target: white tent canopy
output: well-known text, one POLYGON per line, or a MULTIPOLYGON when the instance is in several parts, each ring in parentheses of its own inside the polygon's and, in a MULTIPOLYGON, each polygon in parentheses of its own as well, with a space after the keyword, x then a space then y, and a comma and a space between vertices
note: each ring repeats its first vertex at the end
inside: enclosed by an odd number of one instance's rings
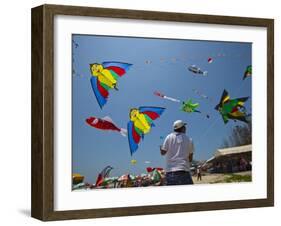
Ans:
POLYGON ((235 147, 221 149, 217 149, 217 150, 214 155, 216 157, 224 156, 234 154, 238 154, 242 153, 251 152, 252 150, 252 145, 250 144, 251 145, 246 145, 235 147))

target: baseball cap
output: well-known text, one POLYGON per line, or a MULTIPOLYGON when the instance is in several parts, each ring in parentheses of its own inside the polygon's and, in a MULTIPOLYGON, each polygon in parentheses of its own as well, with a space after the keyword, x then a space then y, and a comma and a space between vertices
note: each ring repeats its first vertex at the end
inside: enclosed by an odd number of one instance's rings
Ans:
POLYGON ((185 123, 181 120, 176 120, 173 124, 173 128, 176 129, 178 129, 188 124, 186 123, 185 123))

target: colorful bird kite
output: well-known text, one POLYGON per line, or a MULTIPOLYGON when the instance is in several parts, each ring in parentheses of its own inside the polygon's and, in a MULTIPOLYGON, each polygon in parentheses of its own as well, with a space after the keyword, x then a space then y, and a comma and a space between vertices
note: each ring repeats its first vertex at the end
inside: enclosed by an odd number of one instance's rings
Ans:
POLYGON ((112 119, 108 116, 107 116, 103 118, 91 117, 87 118, 86 121, 87 124, 95 128, 103 130, 110 130, 120 132, 121 135, 123 136, 127 136, 127 130, 122 128, 117 127, 114 123, 112 119))
POLYGON ((130 150, 131 155, 135 152, 137 151, 141 138, 143 139, 144 135, 150 132, 151 127, 155 126, 153 122, 155 119, 159 118, 162 113, 164 112, 165 108, 159 107, 141 107, 137 108, 132 108, 129 115, 130 119, 127 126, 128 134, 128 138, 130 150))
POLYGON ((247 67, 244 73, 243 80, 247 78, 248 77, 252 76, 252 65, 251 65, 247 66, 247 67))
POLYGON ((92 75, 91 78, 91 82, 92 88, 97 100, 99 105, 101 109, 106 104, 108 96, 109 96, 109 90, 112 89, 118 90, 117 86, 117 82, 118 78, 123 76, 129 69, 132 65, 132 64, 125 63, 119 62, 103 62, 102 64, 94 63, 95 64, 90 64, 90 70, 92 75))
POLYGON ((233 99, 231 99, 226 90, 224 90, 220 101, 218 105, 215 108, 221 115, 225 124, 230 120, 228 119, 239 120, 248 123, 246 111, 244 104, 248 99, 250 97, 245 97, 233 99))

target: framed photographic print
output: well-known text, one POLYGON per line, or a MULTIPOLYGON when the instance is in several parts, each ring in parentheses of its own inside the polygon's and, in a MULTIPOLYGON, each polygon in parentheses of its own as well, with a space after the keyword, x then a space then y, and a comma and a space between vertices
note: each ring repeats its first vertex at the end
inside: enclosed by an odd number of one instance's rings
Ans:
POLYGON ((106 217, 255 207, 274 206, 274 21, 270 19, 203 15, 52 5, 43 5, 32 9, 32 216, 45 221, 54 220, 106 217))

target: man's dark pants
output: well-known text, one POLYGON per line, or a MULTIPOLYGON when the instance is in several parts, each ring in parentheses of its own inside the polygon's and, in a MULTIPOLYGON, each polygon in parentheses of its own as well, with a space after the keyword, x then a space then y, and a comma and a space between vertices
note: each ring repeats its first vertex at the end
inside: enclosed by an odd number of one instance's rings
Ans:
POLYGON ((173 172, 167 172, 166 175, 166 185, 184 185, 193 184, 193 181, 191 176, 189 172, 185 171, 177 171, 173 172))

